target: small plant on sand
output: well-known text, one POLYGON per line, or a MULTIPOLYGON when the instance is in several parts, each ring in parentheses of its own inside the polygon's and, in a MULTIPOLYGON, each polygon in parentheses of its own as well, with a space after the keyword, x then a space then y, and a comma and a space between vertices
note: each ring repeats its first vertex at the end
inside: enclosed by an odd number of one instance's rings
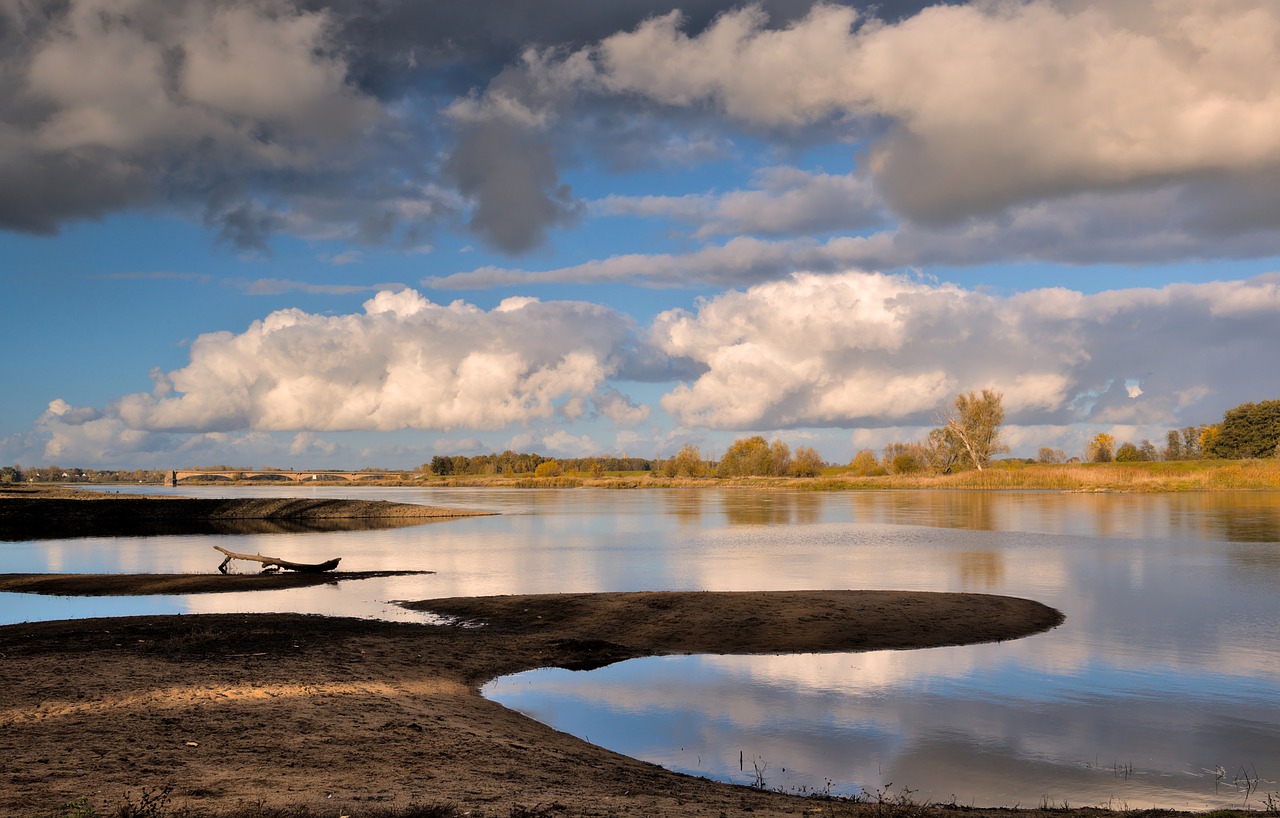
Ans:
POLYGON ((126 793, 124 803, 117 808, 114 818, 184 818, 190 813, 185 809, 175 810, 170 807, 171 796, 174 788, 172 783, 155 789, 144 787, 136 802, 131 793, 126 793))
POLYGON ((896 795, 891 792, 892 783, 888 783, 884 787, 869 791, 863 787, 861 794, 853 799, 857 803, 866 804, 871 807, 870 815, 876 818, 922 818, 930 812, 929 806, 916 801, 913 797, 915 791, 903 786, 896 795))
POLYGON ((832 795, 831 789, 835 783, 829 778, 826 778, 822 788, 811 787, 803 784, 793 790, 793 794, 808 798, 815 800, 834 800, 838 797, 832 795))
POLYGON ((760 758, 754 758, 753 763, 754 773, 750 786, 754 788, 764 790, 766 786, 765 771, 769 765, 760 758))
POLYGON ((87 796, 81 796, 66 804, 64 808, 63 818, 97 818, 100 814, 90 801, 87 796))
POLYGON ((1269 793, 1264 797, 1263 806, 1263 814, 1269 816, 1280 816, 1280 792, 1275 793, 1269 793))

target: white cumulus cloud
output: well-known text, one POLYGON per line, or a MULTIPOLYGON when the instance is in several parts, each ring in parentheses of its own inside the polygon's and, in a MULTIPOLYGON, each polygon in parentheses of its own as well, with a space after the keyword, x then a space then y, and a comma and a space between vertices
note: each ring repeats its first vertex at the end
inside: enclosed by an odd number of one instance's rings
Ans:
POLYGON ((1202 423, 1243 400, 1258 399, 1256 384, 1280 380, 1280 359, 1269 351, 1280 345, 1280 277, 1273 275, 1250 280, 1087 294, 1055 288, 1002 296, 899 276, 852 272, 839 275, 794 274, 788 280, 725 293, 702 302, 694 312, 676 308, 657 317, 651 329, 654 346, 705 367, 700 377, 679 384, 662 398, 661 405, 679 423, 727 430, 813 426, 867 427, 924 424, 957 392, 991 386, 1003 392, 1010 423, 1116 423, 1180 425, 1189 411, 1202 423))
POLYGON ((635 425, 645 421, 650 417, 651 407, 636 403, 630 398, 614 388, 603 389, 594 399, 596 409, 602 415, 620 426, 635 425))
POLYGON ((192 343, 190 363, 182 369, 158 376, 154 392, 129 395, 119 401, 118 418, 134 429, 198 431, 244 429, 272 431, 312 430, 489 429, 552 416, 558 402, 592 397, 602 383, 616 372, 631 335, 631 321, 608 308, 581 302, 541 302, 535 299, 510 299, 488 312, 462 302, 438 306, 411 290, 380 293, 365 303, 363 313, 333 316, 314 315, 295 309, 274 312, 241 333, 221 332, 200 336, 192 343))
POLYGON ((514 448, 540 447, 566 457, 596 453, 600 419, 614 423, 618 450, 661 443, 660 437, 722 441, 735 433, 810 428, 862 430, 851 441, 884 441, 886 433, 926 429, 957 392, 991 387, 1003 392, 1011 440, 1035 442, 1019 428, 1057 430, 1046 444, 1077 450, 1079 430, 1100 429, 1155 439, 1169 428, 1212 422, 1238 403, 1274 397, 1267 385, 1280 382, 1280 273, 1250 279, 1085 293, 1060 287, 1001 294, 911 276, 851 271, 826 275, 807 273, 699 300, 692 308, 661 312, 643 333, 628 316, 601 305, 511 297, 487 311, 466 303, 436 304, 412 290, 379 292, 354 314, 317 315, 294 309, 273 312, 241 332, 215 332, 195 339, 185 368, 153 374, 155 389, 121 398, 100 409, 54 399, 35 425, 47 460, 147 460, 151 454, 223 462, 280 457, 335 458, 347 450, 339 434, 417 429, 454 430, 472 446, 479 431, 502 431, 514 448), (664 390, 656 408, 620 392, 619 384, 644 381, 664 390))

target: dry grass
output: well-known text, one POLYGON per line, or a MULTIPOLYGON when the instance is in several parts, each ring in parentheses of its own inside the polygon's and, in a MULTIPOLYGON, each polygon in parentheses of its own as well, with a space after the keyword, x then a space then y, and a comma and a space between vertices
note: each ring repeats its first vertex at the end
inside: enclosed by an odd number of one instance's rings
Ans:
POLYGON ((905 474, 864 477, 833 469, 817 478, 793 478, 777 477, 676 479, 653 476, 584 480, 583 485, 607 488, 685 488, 718 487, 805 490, 870 490, 923 489, 1165 492, 1244 490, 1280 490, 1280 459, 1233 461, 1193 461, 1052 465, 1048 464, 1002 463, 981 471, 971 470, 948 475, 905 474))
POLYGON ((871 480, 888 480, 892 488, 948 488, 955 489, 1162 492, 1237 490, 1280 490, 1280 460, 1253 460, 1249 461, 1201 461, 1056 465, 1026 464, 993 467, 982 471, 968 471, 950 475, 923 477, 893 476, 871 480))

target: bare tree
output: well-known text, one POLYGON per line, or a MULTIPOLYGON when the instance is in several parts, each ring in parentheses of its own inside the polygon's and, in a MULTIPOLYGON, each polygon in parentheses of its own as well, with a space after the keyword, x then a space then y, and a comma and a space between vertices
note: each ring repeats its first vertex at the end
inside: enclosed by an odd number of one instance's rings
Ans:
POLYGON ((957 394, 952 406, 941 413, 937 418, 948 441, 961 457, 969 462, 978 470, 984 469, 994 455, 1009 451, 1008 447, 1001 442, 1004 413, 1001 393, 991 389, 983 389, 980 394, 973 392, 957 394))
POLYGON ((1066 453, 1062 450, 1045 447, 1039 449, 1037 461, 1043 464, 1061 464, 1067 461, 1066 453))

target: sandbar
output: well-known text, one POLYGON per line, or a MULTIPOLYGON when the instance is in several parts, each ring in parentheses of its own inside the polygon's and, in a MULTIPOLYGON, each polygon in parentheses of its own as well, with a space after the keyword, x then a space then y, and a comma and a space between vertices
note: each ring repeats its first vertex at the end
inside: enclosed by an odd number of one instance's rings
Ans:
POLYGON ((0 539, 9 541, 79 537, 324 532, 417 525, 432 521, 489 515, 494 512, 374 500, 291 498, 203 498, 123 494, 52 487, 0 486, 0 539))
POLYGON ((476 815, 538 814, 576 816, 866 815, 866 805, 811 800, 683 775, 591 745, 483 698, 478 688, 495 677, 538 667, 592 667, 632 657, 682 653, 743 654, 903 649, 1013 639, 1053 628, 1063 620, 1060 612, 1031 600, 981 594, 826 590, 776 592, 575 594, 439 599, 411 605, 447 617, 451 624, 431 625, 280 614, 214 614, 43 622, 0 627, 0 757, 3 761, 0 814, 55 814, 80 797, 104 813, 131 793, 171 786, 172 804, 203 814, 232 815, 245 804, 313 809, 315 814, 356 815, 417 804, 446 804, 476 815))

